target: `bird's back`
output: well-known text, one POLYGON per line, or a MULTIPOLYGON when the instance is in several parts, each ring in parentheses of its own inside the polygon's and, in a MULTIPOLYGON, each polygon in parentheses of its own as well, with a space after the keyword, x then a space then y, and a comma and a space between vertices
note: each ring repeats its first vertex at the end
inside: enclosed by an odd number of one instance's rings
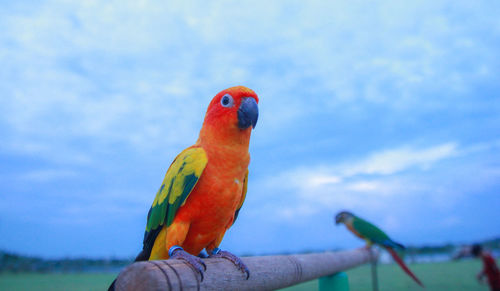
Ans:
POLYGON ((357 230, 358 233, 368 239, 374 243, 378 243, 380 244, 385 241, 390 240, 390 239, 387 234, 380 229, 376 226, 365 220, 356 216, 353 220, 352 225, 353 223, 353 228, 357 230))

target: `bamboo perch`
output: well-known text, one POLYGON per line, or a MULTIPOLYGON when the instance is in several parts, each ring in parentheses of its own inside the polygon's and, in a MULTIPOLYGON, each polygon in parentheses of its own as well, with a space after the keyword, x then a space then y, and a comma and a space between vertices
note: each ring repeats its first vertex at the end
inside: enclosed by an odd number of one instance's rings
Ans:
POLYGON ((147 291, 160 290, 270 290, 282 288, 339 272, 370 262, 373 255, 365 248, 345 251, 279 256, 242 257, 242 259, 251 271, 249 280, 245 279, 246 275, 237 269, 230 261, 220 258, 212 258, 204 259, 207 269, 204 275, 204 280, 200 283, 200 276, 182 260, 168 260, 137 262, 125 268, 118 276, 115 287, 117 291, 136 290, 143 290, 147 291))

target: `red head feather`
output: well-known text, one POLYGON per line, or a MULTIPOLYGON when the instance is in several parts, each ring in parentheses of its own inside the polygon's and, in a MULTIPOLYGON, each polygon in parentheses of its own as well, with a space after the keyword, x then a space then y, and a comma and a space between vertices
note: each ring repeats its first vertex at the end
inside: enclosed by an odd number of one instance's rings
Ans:
POLYGON ((242 142, 248 144, 252 127, 256 124, 258 116, 258 105, 259 100, 257 94, 252 90, 243 86, 236 86, 224 90, 218 93, 212 100, 208 107, 204 122, 200 134, 200 140, 211 140, 211 142, 224 143, 237 143, 242 142))

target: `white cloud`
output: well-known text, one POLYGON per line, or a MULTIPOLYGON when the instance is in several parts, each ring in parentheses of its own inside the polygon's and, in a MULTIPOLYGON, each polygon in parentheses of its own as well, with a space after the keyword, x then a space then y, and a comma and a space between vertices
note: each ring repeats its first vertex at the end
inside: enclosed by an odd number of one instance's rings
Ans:
MULTIPOLYGON (((335 128, 329 133, 352 134, 360 143, 368 139, 355 131, 366 124, 350 122, 380 112, 383 129, 394 128, 395 139, 376 144, 372 148, 414 139, 435 143, 435 136, 457 141, 422 147, 408 145, 370 153, 362 146, 346 154, 361 153, 358 159, 304 166, 309 161, 296 157, 297 166, 261 183, 262 195, 290 195, 267 208, 281 218, 313 217, 322 210, 361 209, 368 213, 386 210, 411 199, 423 198, 426 192, 435 194, 433 200, 449 206, 448 196, 456 183, 414 180, 432 172, 444 160, 497 149, 488 144, 463 149, 463 143, 476 137, 470 128, 479 128, 486 123, 470 116, 497 116, 492 102, 483 98, 478 88, 494 89, 499 71, 496 41, 500 20, 495 13, 488 13, 489 5, 442 1, 430 3, 389 1, 375 4, 348 1, 268 2, 164 2, 160 4, 143 1, 69 2, 47 2, 6 4, 0 15, 0 93, 0 148, 2 155, 44 158, 49 161, 46 169, 26 169, 25 179, 56 182, 74 175, 56 167, 68 165, 107 167, 105 172, 126 176, 138 170, 125 162, 134 159, 160 160, 160 156, 174 156, 177 150, 195 141, 208 101, 218 90, 237 84, 250 85, 261 97, 261 115, 255 135, 264 146, 301 133, 294 130, 293 125, 310 122, 316 128, 329 126, 315 120, 318 115, 331 117, 335 128), (114 155, 120 160, 119 168, 113 161, 105 165, 102 157, 114 155), (434 121, 440 129, 427 128, 427 117, 434 121)), ((338 141, 339 136, 324 137, 286 146, 307 149, 323 142, 325 147, 338 141)), ((107 191, 97 184, 91 192, 110 199, 137 194, 107 191)), ((476 184, 497 181, 498 169, 489 169, 491 174, 476 184)), ((91 205, 83 208, 77 214, 106 212, 91 205)), ((110 209, 120 214, 128 212, 129 204, 110 209)), ((251 211, 260 213, 269 196, 251 211)), ((124 189, 140 181, 123 181, 124 189)), ((384 226, 398 228, 389 218, 384 226)), ((129 209, 139 209, 135 199, 129 209)), ((139 196, 149 202, 151 197, 139 196)))
POLYGON ((341 182, 342 179, 340 177, 336 176, 323 176, 317 175, 319 176, 314 176, 310 177, 307 181, 310 186, 315 187, 328 184, 336 184, 340 182, 341 182))
POLYGON ((358 181, 360 182, 356 182, 346 185, 346 189, 349 190, 360 192, 372 192, 378 190, 380 190, 381 183, 372 181, 358 181))
MULTIPOLYGON (((269 193, 275 192, 279 189, 287 192, 287 201, 277 215, 282 218, 302 216, 308 217, 326 209, 333 211, 340 208, 355 209, 362 209, 367 212, 385 208, 387 199, 398 200, 406 200, 415 195, 420 195, 427 190, 429 186, 420 184, 414 173, 430 170, 436 164, 445 159, 455 157, 459 151, 458 146, 451 142, 424 148, 419 148, 407 146, 375 152, 360 160, 348 161, 334 165, 324 165, 308 167, 300 167, 296 169, 288 170, 272 178, 265 183, 267 189, 262 191, 269 193), (415 181, 412 181, 412 176, 402 175, 409 171, 413 173, 415 181)), ((394 224, 387 222, 388 226, 396 228, 394 224)))
MULTIPOLYGON (((35 135, 68 138, 81 137, 129 143, 133 148, 150 150, 152 144, 174 144, 196 136, 198 123, 211 94, 234 82, 251 84, 268 99, 262 103, 272 109, 266 118, 268 126, 261 129, 270 136, 280 126, 311 112, 330 110, 349 102, 367 101, 413 110, 414 105, 425 106, 434 102, 419 102, 427 95, 416 94, 422 83, 440 84, 447 89, 452 85, 468 86, 463 72, 443 73, 449 67, 443 60, 455 56, 457 45, 466 53, 478 51, 473 28, 441 15, 447 3, 405 5, 389 2, 372 7, 365 4, 309 2, 305 5, 298 3, 284 6, 280 3, 194 3, 172 2, 162 5, 150 5, 146 2, 113 1, 105 3, 93 2, 58 3, 48 2, 35 7, 26 7, 3 17, 4 30, 0 40, 11 45, 1 47, 2 65, 8 71, 3 86, 7 90, 6 100, 0 101, 3 121, 18 135, 8 137, 23 142, 35 135), (386 95, 387 83, 394 84, 399 96, 386 95), (314 86, 303 86, 314 79, 314 86), (172 130, 170 124, 180 127, 172 130), (398 7, 397 15, 391 12, 398 7)), ((495 55, 487 51, 474 58, 472 65, 479 67, 478 73, 494 75, 496 70, 488 59, 495 55)), ((482 17, 482 25, 493 27, 499 22, 496 18, 482 17)))
POLYGON ((380 175, 390 175, 410 168, 417 167, 423 169, 430 167, 434 163, 446 158, 448 158, 456 154, 457 145, 451 142, 423 149, 416 149, 409 147, 404 147, 375 153, 371 155, 366 159, 353 164, 340 166, 340 171, 343 173, 342 176, 353 176, 361 174, 380 175))
MULTIPOLYGON (((423 206, 440 210, 444 213, 453 213, 460 201, 484 188, 488 188, 494 181, 498 181, 498 169, 494 167, 475 166, 468 164, 468 169, 457 170, 456 165, 460 164, 463 168, 467 163, 463 161, 482 151, 489 151, 498 147, 498 141, 475 144, 465 147, 459 147, 456 143, 450 142, 427 147, 405 146, 375 152, 359 160, 347 161, 327 166, 328 161, 321 165, 291 169, 272 177, 261 184, 260 193, 275 193, 287 198, 280 201, 279 207, 268 205, 269 209, 275 208, 279 211, 271 211, 274 215, 274 219, 286 220, 293 224, 298 221, 311 220, 322 213, 331 213, 345 209, 368 216, 379 217, 383 228, 388 231, 401 232, 401 223, 395 217, 407 217, 411 211, 420 211, 423 206), (449 170, 434 177, 436 173, 442 171, 443 167, 449 170), (473 180, 468 178, 472 171, 475 175, 473 180), (443 165, 443 161, 450 161, 449 165, 443 165)), ((439 227, 456 227, 462 220, 458 215, 448 215, 439 222, 439 227)))
POLYGON ((336 165, 326 166, 323 165, 310 168, 303 168, 287 172, 290 180, 297 181, 305 188, 313 188, 330 184, 337 184, 343 181, 348 184, 348 189, 362 191, 380 189, 380 185, 376 182, 360 181, 353 183, 344 180, 361 175, 369 175, 380 176, 390 175, 410 169, 415 168, 423 170, 427 169, 437 162, 444 159, 452 157, 457 154, 457 145, 451 142, 421 149, 416 149, 408 146, 377 152, 370 155, 364 159, 356 161, 351 161, 336 165))

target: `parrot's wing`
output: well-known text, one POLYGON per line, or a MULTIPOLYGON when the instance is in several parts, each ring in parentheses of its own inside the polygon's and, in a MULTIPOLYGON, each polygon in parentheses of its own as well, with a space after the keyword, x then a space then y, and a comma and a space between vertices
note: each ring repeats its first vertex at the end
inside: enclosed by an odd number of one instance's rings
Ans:
POLYGON ((407 248, 403 245, 390 239, 389 239, 382 242, 381 241, 381 245, 386 246, 384 247, 389 247, 393 249, 398 249, 403 250, 407 248))
POLYGON ((384 232, 374 225, 369 222, 358 217, 354 217, 353 222, 352 221, 353 227, 359 234, 368 239, 374 243, 381 244, 386 241, 391 239, 384 232))
POLYGON ((233 225, 236 220, 238 216, 240 210, 243 204, 246 197, 247 188, 248 180, 248 169, 245 175, 243 183, 242 196, 241 200, 235 212, 234 218, 233 221, 233 225))
POLYGON ((143 250, 150 251, 153 246, 155 240, 163 225, 169 226, 173 221, 178 209, 183 205, 198 181, 208 161, 205 151, 200 147, 190 147, 181 152, 174 160, 170 166, 160 187, 149 211, 143 245, 143 250))

